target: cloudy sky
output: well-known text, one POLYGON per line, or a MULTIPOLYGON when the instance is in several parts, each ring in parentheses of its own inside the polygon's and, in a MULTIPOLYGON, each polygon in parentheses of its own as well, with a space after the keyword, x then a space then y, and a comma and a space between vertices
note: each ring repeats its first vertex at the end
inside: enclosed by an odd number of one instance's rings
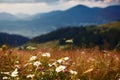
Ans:
POLYGON ((88 5, 86 6, 93 7, 105 7, 111 5, 119 5, 120 1, 120 0, 0 0, 0 12, 8 12, 13 14, 20 13, 34 14, 38 13, 42 13, 51 11, 56 10, 64 10, 76 5, 81 4, 88 5))

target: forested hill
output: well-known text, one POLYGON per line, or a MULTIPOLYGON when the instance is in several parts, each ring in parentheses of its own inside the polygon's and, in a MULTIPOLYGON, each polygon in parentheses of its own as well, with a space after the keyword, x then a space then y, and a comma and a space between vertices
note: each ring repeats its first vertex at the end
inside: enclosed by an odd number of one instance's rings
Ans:
POLYGON ((28 42, 30 40, 28 38, 18 35, 9 34, 5 33, 0 33, 0 46, 4 45, 5 44, 13 47, 18 46, 20 46, 28 42))
MULTIPOLYGON (((59 44, 61 45, 65 45, 66 44, 66 40, 73 40, 73 43, 72 44, 79 47, 84 47, 82 46, 89 48, 93 47, 98 46, 102 49, 113 49, 118 48, 116 49, 120 48, 120 21, 116 22, 114 22, 107 24, 105 24, 97 26, 81 26, 71 27, 61 28, 51 32, 47 34, 42 35, 34 38, 31 40, 32 42, 43 43, 56 40, 59 40, 59 44)), ((52 45, 54 45, 53 43, 52 45)))

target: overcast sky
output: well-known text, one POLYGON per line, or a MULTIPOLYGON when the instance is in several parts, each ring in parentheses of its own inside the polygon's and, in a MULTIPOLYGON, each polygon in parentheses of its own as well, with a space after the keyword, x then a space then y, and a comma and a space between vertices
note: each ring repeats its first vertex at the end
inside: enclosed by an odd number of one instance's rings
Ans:
POLYGON ((20 13, 25 13, 29 14, 42 13, 51 11, 56 10, 64 10, 76 5, 81 4, 88 5, 86 6, 93 7, 105 7, 111 5, 119 5, 120 1, 120 0, 0 0, 0 12, 8 12, 13 14, 20 13))

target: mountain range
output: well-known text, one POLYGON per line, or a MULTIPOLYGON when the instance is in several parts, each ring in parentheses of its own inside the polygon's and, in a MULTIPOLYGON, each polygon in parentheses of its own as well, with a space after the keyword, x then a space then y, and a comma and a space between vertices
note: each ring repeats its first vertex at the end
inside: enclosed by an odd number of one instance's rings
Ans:
POLYGON ((13 15, 8 13, 0 13, 0 32, 4 32, 18 34, 29 37, 34 37, 57 29, 66 26, 72 26, 89 25, 97 25, 105 23, 108 23, 114 21, 119 21, 120 19, 120 5, 109 6, 104 8, 102 8, 96 7, 92 8, 82 5, 78 5, 63 11, 54 11, 46 13, 38 13, 34 15, 30 15, 22 14, 13 15))

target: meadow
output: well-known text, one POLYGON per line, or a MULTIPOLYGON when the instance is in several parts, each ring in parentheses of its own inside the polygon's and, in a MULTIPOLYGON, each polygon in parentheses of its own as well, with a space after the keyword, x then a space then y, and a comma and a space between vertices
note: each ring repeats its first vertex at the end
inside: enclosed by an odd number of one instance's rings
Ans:
POLYGON ((33 50, 20 49, 14 48, 7 48, 3 47, 5 48, 0 48, 0 80, 120 80, 120 52, 115 50, 109 51, 104 50, 100 51, 100 50, 96 48, 90 49, 81 49, 69 50, 51 49, 45 49, 37 48, 33 50))

